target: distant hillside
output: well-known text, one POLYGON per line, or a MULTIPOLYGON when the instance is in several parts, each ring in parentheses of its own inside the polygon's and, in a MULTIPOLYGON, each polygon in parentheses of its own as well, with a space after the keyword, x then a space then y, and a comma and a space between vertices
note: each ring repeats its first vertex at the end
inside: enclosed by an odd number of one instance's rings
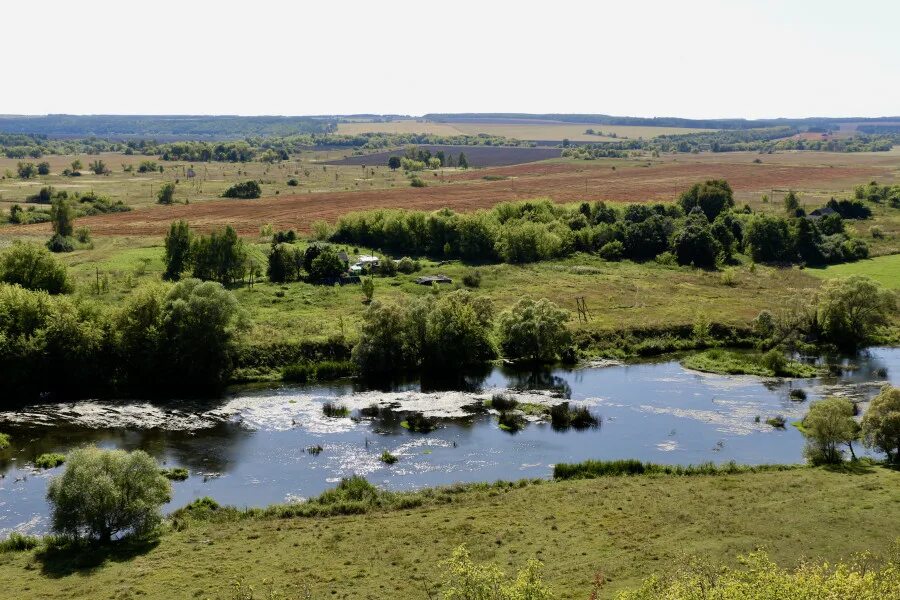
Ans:
POLYGON ((861 118, 851 117, 842 118, 820 117, 797 119, 780 118, 776 119, 689 119, 673 117, 658 117, 648 118, 615 116, 599 114, 539 114, 517 113, 435 113, 423 115, 423 119, 448 123, 459 122, 476 123, 480 122, 531 123, 535 122, 552 123, 578 123, 604 125, 622 125, 722 129, 751 129, 784 126, 796 127, 804 130, 833 128, 842 123, 868 123, 873 124, 899 121, 898 117, 861 118))
POLYGON ((165 139, 187 138, 192 139, 230 139, 251 136, 284 136, 308 133, 328 133, 335 129, 335 119, 328 117, 236 116, 193 116, 187 115, 165 116, 141 115, 68 115, 57 114, 36 116, 0 115, 0 132, 15 134, 38 134, 53 137, 80 137, 122 138, 135 137, 165 139))

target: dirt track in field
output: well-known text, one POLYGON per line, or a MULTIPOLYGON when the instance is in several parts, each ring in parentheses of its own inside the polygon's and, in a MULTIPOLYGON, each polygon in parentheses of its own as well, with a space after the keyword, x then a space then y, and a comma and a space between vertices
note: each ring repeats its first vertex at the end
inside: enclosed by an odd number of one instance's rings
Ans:
MULTIPOLYGON (((614 170, 601 162, 579 163, 536 163, 469 171, 448 176, 449 184, 420 188, 389 189, 364 192, 330 192, 271 197, 254 200, 218 200, 178 206, 154 206, 126 213, 116 213, 79 219, 78 226, 88 226, 94 235, 164 235, 173 219, 187 219, 194 228, 204 231, 230 224, 242 235, 257 235, 262 224, 270 223, 277 229, 293 228, 306 231, 315 220, 333 221, 346 212, 376 208, 398 208, 432 210, 448 207, 461 212, 490 207, 501 201, 545 197, 560 201, 603 200, 638 202, 671 200, 695 182, 714 178, 727 179, 737 194, 790 188, 800 190, 841 190, 884 174, 884 167, 840 166, 831 167, 797 165, 676 162, 658 164, 648 167, 625 166, 614 170), (504 181, 485 181, 484 175, 508 176, 504 181)), ((49 231, 49 224, 36 224, 16 229, 24 233, 43 233, 49 231)))

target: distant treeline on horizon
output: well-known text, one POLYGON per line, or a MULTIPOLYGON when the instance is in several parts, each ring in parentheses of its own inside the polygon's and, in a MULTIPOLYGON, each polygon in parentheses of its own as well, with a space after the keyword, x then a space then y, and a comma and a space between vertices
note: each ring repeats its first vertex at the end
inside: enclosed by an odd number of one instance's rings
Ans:
POLYGON ((254 116, 214 115, 70 115, 61 114, 41 115, 0 115, 0 132, 10 134, 28 134, 52 137, 146 138, 167 139, 237 139, 249 136, 287 136, 305 134, 327 134, 336 132, 338 122, 363 117, 379 122, 413 118, 445 122, 495 122, 520 123, 541 122, 721 129, 751 129, 787 126, 806 131, 821 131, 832 130, 842 123, 858 123, 860 131, 868 133, 895 133, 900 125, 900 116, 869 118, 845 117, 827 117, 759 119, 691 119, 672 117, 629 117, 595 114, 462 113, 448 114, 436 113, 415 117, 391 115, 254 116))

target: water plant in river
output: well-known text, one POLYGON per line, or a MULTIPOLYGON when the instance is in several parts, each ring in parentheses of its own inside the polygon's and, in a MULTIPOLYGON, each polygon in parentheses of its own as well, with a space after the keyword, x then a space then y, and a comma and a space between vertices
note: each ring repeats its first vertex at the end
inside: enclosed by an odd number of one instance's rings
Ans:
POLYGON ((350 410, 345 405, 336 403, 327 400, 323 405, 323 413, 326 417, 333 418, 344 418, 350 416, 350 410))
POLYGON ((571 427, 579 430, 599 427, 600 423, 599 418, 592 414, 586 406, 570 407, 569 402, 563 402, 550 408, 549 412, 552 426, 555 430, 564 430, 571 427))
POLYGON ((584 479, 611 476, 642 475, 677 475, 681 476, 696 475, 734 475, 732 474, 792 470, 804 467, 797 465, 740 465, 732 461, 720 465, 710 462, 702 463, 698 465, 664 465, 631 459, 619 460, 589 460, 578 463, 558 463, 554 466, 553 478, 562 480, 569 479, 584 479))
POLYGON ((309 454, 313 456, 317 456, 323 451, 323 447, 320 445, 314 445, 316 446, 311 446, 306 448, 306 452, 309 454))
POLYGON ((775 416, 766 419, 766 423, 774 428, 779 429, 784 429, 786 425, 786 420, 784 416, 780 415, 775 416))
POLYGON ((818 367, 787 359, 782 352, 774 349, 762 354, 758 353, 729 351, 717 348, 690 355, 682 360, 682 365, 689 369, 720 374, 743 374, 770 377, 787 377, 808 378, 815 377, 821 374, 822 370, 818 367))
POLYGON ((10 446, 11 442, 11 438, 8 434, 0 433, 0 450, 5 450, 10 446))
POLYGON ((510 433, 514 433, 524 428, 527 422, 523 414, 518 411, 503 411, 499 416, 498 420, 499 428, 510 433))
POLYGON ((807 399, 807 395, 806 391, 800 388, 790 389, 789 396, 792 400, 803 401, 807 399))
POLYGON ((182 481, 186 480, 189 476, 189 472, 186 468, 180 467, 172 467, 174 468, 162 469, 161 468, 160 473, 168 479, 172 481, 182 481))
POLYGON ((407 415, 406 419, 399 424, 406 429, 414 432, 427 433, 434 430, 437 425, 437 420, 433 418, 424 416, 421 412, 412 412, 407 415))
POLYGON ((57 467, 65 463, 67 457, 63 454, 57 453, 44 453, 37 457, 34 463, 36 468, 43 469, 49 469, 57 467))
POLYGON ((398 462, 399 458, 395 455, 391 453, 387 450, 384 450, 380 457, 380 461, 388 465, 391 465, 398 462))

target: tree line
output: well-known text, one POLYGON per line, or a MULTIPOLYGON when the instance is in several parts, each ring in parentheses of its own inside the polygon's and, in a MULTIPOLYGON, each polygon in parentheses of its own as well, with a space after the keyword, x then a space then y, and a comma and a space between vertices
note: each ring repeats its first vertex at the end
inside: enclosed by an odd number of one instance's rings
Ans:
POLYGON ((691 186, 675 204, 631 204, 621 209, 599 202, 563 205, 544 200, 500 203, 491 209, 461 215, 446 209, 430 212, 381 209, 347 214, 339 219, 331 238, 335 241, 437 257, 452 257, 472 261, 524 263, 563 257, 579 251, 596 253, 608 260, 654 260, 710 268, 730 263, 736 253, 748 253, 756 262, 822 264, 856 260, 868 256, 867 242, 846 233, 843 218, 866 218, 866 207, 849 201, 835 202, 839 212, 823 218, 811 218, 798 206, 781 214, 752 213, 748 207, 736 209, 731 188, 725 181, 711 180, 691 186))

